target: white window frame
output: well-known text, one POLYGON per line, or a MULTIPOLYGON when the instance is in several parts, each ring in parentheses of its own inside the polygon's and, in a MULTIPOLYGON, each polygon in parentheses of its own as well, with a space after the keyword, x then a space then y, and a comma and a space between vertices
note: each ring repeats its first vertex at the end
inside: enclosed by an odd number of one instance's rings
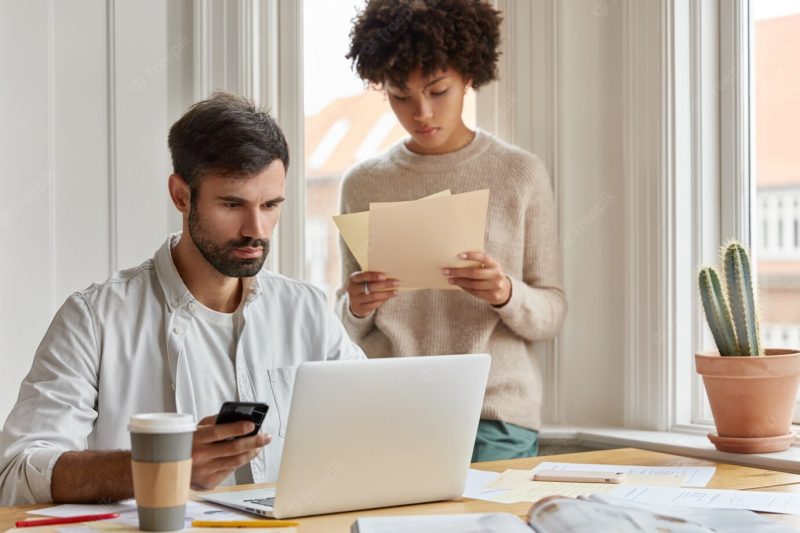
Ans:
POLYGON ((750 182, 748 76, 749 34, 747 30, 749 0, 716 3, 678 0, 658 2, 629 2, 624 5, 625 51, 625 152, 627 273, 626 322, 630 327, 625 356, 625 427, 662 431, 707 432, 712 424, 700 378, 694 372, 693 353, 714 348, 705 326, 694 277, 700 264, 716 264, 721 242, 734 237, 750 245, 749 209, 752 193, 750 182))

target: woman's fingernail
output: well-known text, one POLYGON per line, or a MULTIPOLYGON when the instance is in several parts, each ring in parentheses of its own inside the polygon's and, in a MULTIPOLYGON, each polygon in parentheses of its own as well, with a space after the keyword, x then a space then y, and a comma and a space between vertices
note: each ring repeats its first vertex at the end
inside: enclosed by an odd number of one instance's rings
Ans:
POLYGON ((450 274, 450 270, 448 269, 443 269, 442 271, 443 275, 448 276, 450 274))
POLYGON ((454 284, 455 282, 454 278, 448 278, 448 281, 450 284, 454 284))
POLYGON ((467 258, 467 254, 466 253, 462 253, 457 256, 461 259, 465 259, 467 258))
POLYGON ((396 281, 396 280, 392 282, 392 286, 395 287, 399 286, 399 281, 396 281))
POLYGON ((382 281, 386 280, 386 276, 381 274, 381 275, 378 276, 378 281, 382 281))

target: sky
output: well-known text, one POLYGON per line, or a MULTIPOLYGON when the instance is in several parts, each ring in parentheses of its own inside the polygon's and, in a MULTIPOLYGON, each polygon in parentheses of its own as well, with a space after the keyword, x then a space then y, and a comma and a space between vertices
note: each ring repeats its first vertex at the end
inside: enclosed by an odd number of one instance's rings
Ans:
POLYGON ((754 20, 762 20, 776 17, 800 14, 800 1, 796 0, 751 0, 753 14, 754 20))
POLYGON ((364 0, 304 0, 304 70, 305 112, 306 116, 316 114, 329 103, 338 98, 358 94, 364 89, 364 85, 351 69, 349 60, 344 57, 348 50, 351 21, 356 16, 356 7, 361 8, 364 4, 364 0))

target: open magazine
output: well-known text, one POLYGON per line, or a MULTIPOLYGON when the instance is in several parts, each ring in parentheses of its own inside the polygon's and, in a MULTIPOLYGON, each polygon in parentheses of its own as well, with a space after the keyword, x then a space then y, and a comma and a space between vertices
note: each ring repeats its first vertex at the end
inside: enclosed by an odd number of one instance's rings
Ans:
POLYGON ((772 533, 797 532, 795 528, 767 518, 751 511, 730 509, 707 509, 636 504, 602 493, 576 499, 556 497, 546 498, 533 505, 528 514, 528 525, 538 533, 570 532, 575 533, 592 533, 606 531, 620 533, 656 532, 661 533, 710 533, 714 532, 747 533, 755 532, 772 533))
POLYGON ((782 533, 799 531, 792 527, 746 510, 722 509, 674 508, 668 506, 634 504, 618 498, 597 494, 577 499, 552 497, 541 500, 532 506, 527 517, 527 523, 510 513, 485 513, 446 515, 419 515, 359 518, 352 526, 351 533, 403 533, 411 531, 418 533, 599 533, 605 532, 622 533, 712 533, 718 532, 733 533, 782 533))

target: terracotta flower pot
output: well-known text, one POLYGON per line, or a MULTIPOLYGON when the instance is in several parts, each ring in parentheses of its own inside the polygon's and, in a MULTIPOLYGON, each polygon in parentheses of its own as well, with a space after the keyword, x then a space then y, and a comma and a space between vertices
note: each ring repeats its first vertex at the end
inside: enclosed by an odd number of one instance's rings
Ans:
POLYGON ((794 440, 794 434, 790 431, 794 407, 800 382, 800 351, 788 349, 767 349, 762 357, 719 356, 718 352, 700 353, 695 355, 696 370, 702 376, 718 434, 709 434, 709 438, 719 450, 740 453, 753 453, 779 451, 788 448, 794 440))

